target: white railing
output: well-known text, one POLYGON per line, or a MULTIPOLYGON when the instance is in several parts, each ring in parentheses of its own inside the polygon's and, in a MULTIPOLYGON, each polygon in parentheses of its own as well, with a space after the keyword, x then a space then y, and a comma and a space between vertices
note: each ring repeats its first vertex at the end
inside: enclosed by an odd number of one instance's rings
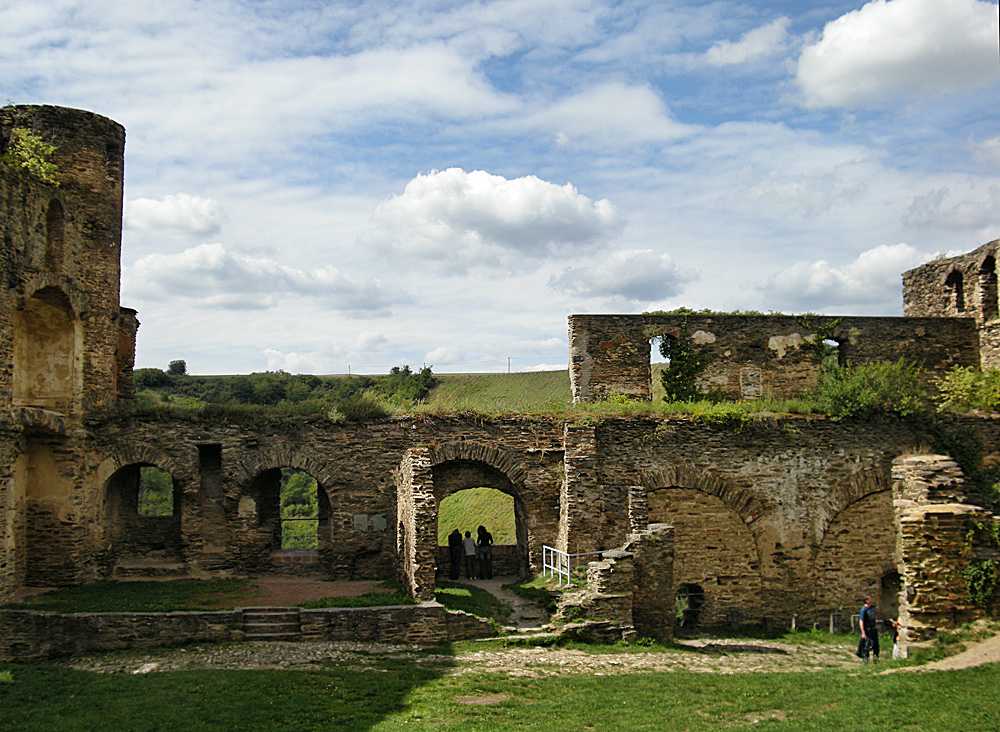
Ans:
POLYGON ((605 550, 594 552, 571 554, 562 551, 549 546, 543 545, 543 576, 558 577, 560 586, 565 578, 566 585, 570 584, 572 565, 572 559, 575 557, 590 556, 603 554, 605 550))

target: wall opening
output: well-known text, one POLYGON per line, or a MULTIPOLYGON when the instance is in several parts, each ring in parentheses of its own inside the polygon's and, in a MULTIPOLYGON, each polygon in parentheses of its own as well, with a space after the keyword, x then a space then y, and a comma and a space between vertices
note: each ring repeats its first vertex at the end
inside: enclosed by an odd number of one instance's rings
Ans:
POLYGON ((944 282, 949 306, 952 306, 958 312, 965 312, 964 284, 964 278, 962 272, 953 269, 948 275, 944 282))
POLYGON ((314 476, 299 469, 285 466, 262 471, 250 484, 239 502, 238 513, 250 533, 246 537, 255 548, 248 557, 249 568, 260 569, 282 567, 286 565, 319 562, 319 552, 329 546, 331 512, 329 498, 314 476))
POLYGON ((998 317, 998 299, 996 266, 994 256, 988 256, 983 262, 979 271, 981 311, 984 322, 998 317))
POLYGON ((897 619, 899 615, 899 607, 900 595, 902 588, 902 580, 900 574, 896 571, 890 571, 882 576, 880 582, 880 605, 878 609, 879 616, 884 620, 897 619))
MULTIPOLYGON (((651 389, 652 401, 657 402, 663 401, 665 394, 664 388, 662 382, 662 374, 666 367, 669 366, 670 360, 669 355, 664 355, 662 346, 663 340, 671 336, 663 335, 665 336, 657 336, 650 339, 650 357, 651 389)), ((666 352, 670 352, 669 343, 666 352)))
POLYGON ((318 550, 319 513, 319 489, 317 480, 304 471, 284 467, 281 472, 280 507, 281 516, 280 537, 280 550, 299 549, 318 550))
POLYGON ((434 488, 437 510, 435 534, 438 545, 437 571, 446 576, 450 569, 447 545, 447 536, 453 528, 459 528, 461 532, 470 531, 475 539, 478 526, 483 524, 494 537, 493 563, 494 575, 526 575, 529 564, 529 546, 526 509, 513 484, 502 472, 485 463, 465 460, 452 460, 433 466, 434 488), (509 525, 513 521, 513 538, 509 538, 509 525), (454 495, 454 503, 445 504, 454 495))
MULTIPOLYGON (((458 490, 440 502, 438 513, 438 567, 442 574, 451 570, 451 560, 448 553, 449 536, 453 529, 458 529, 463 538, 468 530, 474 540, 478 537, 478 526, 484 526, 493 539, 491 558, 494 576, 518 574, 516 562, 518 544, 514 496, 488 486, 458 490)), ((460 559, 462 570, 460 574, 465 574, 464 559, 460 559)), ((481 566, 477 573, 482 576, 481 566)))
POLYGON ((69 411, 72 407, 77 377, 76 346, 78 321, 66 296, 55 288, 45 288, 34 295, 15 313, 14 326, 13 371, 13 396, 15 405, 45 408, 60 411, 69 411))
POLYGON ((177 508, 173 480, 168 472, 152 466, 145 466, 140 468, 140 476, 137 500, 137 515, 148 517, 160 517, 173 516, 177 508))
POLYGON ((701 618, 701 613, 705 597, 703 588, 696 584, 685 583, 679 586, 675 595, 676 613, 676 626, 683 628, 693 628, 699 625, 701 618))
POLYGON ((105 504, 110 526, 110 546, 117 566, 128 565, 145 565, 166 560, 178 561, 182 555, 181 511, 182 491, 170 473, 154 465, 137 463, 124 466, 111 475, 105 485, 105 504))

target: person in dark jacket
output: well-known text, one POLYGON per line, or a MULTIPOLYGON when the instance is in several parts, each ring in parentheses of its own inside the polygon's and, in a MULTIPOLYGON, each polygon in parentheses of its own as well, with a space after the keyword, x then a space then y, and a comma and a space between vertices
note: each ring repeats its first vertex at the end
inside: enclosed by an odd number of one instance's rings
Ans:
POLYGON ((448 535, 448 540, 450 564, 450 577, 453 581, 458 579, 462 562, 463 551, 462 536, 460 530, 456 528, 448 535))
POLYGON ((861 635, 856 655, 867 663, 870 654, 873 662, 878 662, 880 653, 876 611, 873 605, 871 596, 865 596, 864 604, 859 613, 860 617, 861 635))
POLYGON ((492 551, 493 537, 483 525, 479 525, 478 530, 477 542, 480 579, 493 579, 492 551))

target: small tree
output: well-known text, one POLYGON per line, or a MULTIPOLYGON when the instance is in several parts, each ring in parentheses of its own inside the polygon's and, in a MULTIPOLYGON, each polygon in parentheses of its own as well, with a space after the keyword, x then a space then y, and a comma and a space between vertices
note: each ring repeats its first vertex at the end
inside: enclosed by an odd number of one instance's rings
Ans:
POLYGON ((51 162, 51 158, 57 148, 46 142, 25 128, 13 128, 6 150, 0 159, 23 170, 33 177, 42 182, 55 186, 59 185, 57 164, 51 162))
POLYGON ((181 359, 169 361, 167 372, 166 373, 173 376, 185 375, 187 373, 186 366, 186 362, 181 359))
POLYGON ((668 402, 693 401, 702 400, 707 396, 696 387, 697 376, 706 368, 713 358, 711 350, 708 346, 695 344, 687 332, 686 319, 677 336, 664 335, 660 337, 659 346, 661 355, 669 361, 661 373, 661 380, 665 393, 664 400, 668 402))

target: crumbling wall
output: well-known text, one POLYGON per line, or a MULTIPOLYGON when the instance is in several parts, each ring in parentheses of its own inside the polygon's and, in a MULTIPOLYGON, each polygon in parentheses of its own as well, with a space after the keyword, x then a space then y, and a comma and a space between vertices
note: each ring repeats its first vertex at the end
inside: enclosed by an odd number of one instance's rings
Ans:
POLYGON ((1000 318, 997 279, 997 253, 1000 243, 999 239, 987 243, 968 253, 954 257, 935 260, 903 273, 903 297, 904 315, 911 317, 960 317, 972 320, 979 331, 981 366, 985 368, 1000 368, 1000 318))
POLYGON ((652 394, 650 355, 650 338, 686 335, 696 343, 710 347, 713 359, 699 377, 698 388, 735 399, 794 396, 816 387, 823 351, 816 341, 826 339, 837 343, 841 362, 866 363, 905 358, 926 368, 931 374, 939 374, 955 365, 978 366, 979 348, 975 324, 965 318, 918 318, 757 315, 645 315, 569 315, 570 373, 574 402, 593 401, 619 393, 637 399, 650 399, 652 394))
POLYGON ((900 621, 903 627, 903 643, 929 640, 940 630, 953 628, 982 614, 972 600, 962 572, 974 556, 967 537, 972 521, 992 522, 994 518, 986 509, 968 503, 962 471, 950 457, 938 455, 901 456, 894 462, 892 472, 896 525, 898 530, 897 549, 903 581, 903 597, 900 607, 900 621))

